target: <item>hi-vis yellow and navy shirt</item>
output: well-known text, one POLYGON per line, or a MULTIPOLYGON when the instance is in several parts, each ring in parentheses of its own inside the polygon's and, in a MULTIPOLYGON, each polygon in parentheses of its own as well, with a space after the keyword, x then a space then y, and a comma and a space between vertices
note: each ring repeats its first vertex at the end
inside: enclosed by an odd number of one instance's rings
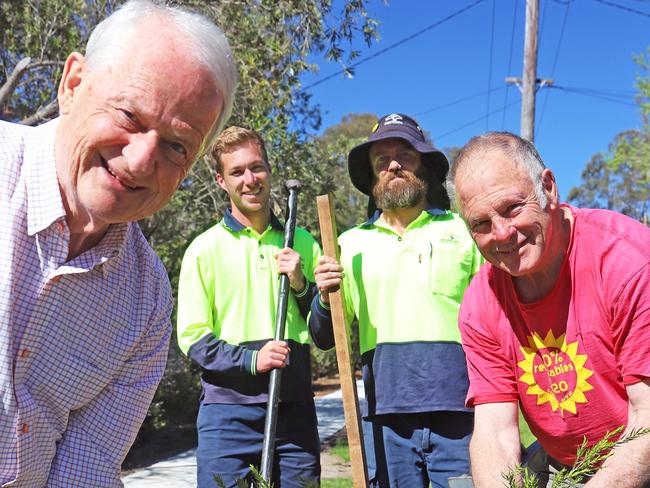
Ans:
MULTIPOLYGON (((283 225, 273 216, 266 230, 260 234, 236 221, 229 209, 221 221, 197 237, 189 246, 184 256, 180 275, 177 324, 178 341, 180 349, 202 367, 203 403, 251 404, 267 402, 269 374, 256 374, 256 352, 274 336, 275 320, 280 281, 275 256, 283 247, 283 225)), ((288 304, 285 337, 291 350, 287 366, 283 371, 280 401, 303 401, 312 399, 309 344, 310 340, 305 320, 315 291, 313 270, 321 253, 318 244, 305 229, 295 228, 294 249, 301 257, 301 266, 307 282, 306 289, 297 294, 291 291, 288 304)))
MULTIPOLYGON (((377 212, 371 220, 342 234, 339 239, 344 277, 344 298, 348 323, 356 316, 359 326, 363 375, 368 406, 368 416, 393 413, 415 413, 439 411, 467 411, 464 402, 468 386, 465 357, 460 344, 460 335, 457 323, 458 312, 465 289, 483 261, 460 217, 446 210, 430 209, 421 213, 405 230, 402 237, 381 221, 377 212)), ((321 334, 331 326, 330 314, 315 297, 309 326, 321 334)))

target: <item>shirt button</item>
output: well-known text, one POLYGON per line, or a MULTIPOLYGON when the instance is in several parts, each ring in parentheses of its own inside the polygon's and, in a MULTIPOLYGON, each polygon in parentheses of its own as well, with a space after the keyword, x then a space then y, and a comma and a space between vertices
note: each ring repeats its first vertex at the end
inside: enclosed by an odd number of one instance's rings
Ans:
POLYGON ((402 237, 398 237, 397 239, 398 241, 402 241, 402 237))
POLYGON ((264 255, 262 254, 260 254, 260 259, 264 259, 264 255))
POLYGON ((19 429, 19 433, 26 434, 29 432, 29 427, 27 423, 23 423, 20 427, 19 429))
POLYGON ((20 353, 20 357, 24 359, 25 359, 29 356, 30 352, 28 348, 24 348, 20 353))
POLYGON ((52 277, 50 281, 53 283, 58 283, 60 281, 61 277, 62 276, 59 275, 52 277))
POLYGON ((63 232, 65 227, 65 223, 64 225, 63 221, 58 221, 57 224, 57 230, 58 228, 59 232, 63 232))

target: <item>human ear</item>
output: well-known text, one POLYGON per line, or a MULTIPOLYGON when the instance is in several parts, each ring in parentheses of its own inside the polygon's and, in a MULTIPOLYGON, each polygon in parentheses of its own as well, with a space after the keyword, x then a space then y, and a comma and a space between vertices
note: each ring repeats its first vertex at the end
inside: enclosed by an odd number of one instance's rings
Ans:
POLYGON ((215 178, 216 181, 219 186, 225 191, 226 191, 225 182, 222 174, 218 172, 217 171, 215 178))
POLYGON ((73 52, 68 57, 65 62, 62 75, 58 89, 58 96, 59 110, 62 115, 69 113, 74 100, 75 94, 80 86, 87 71, 85 59, 83 55, 77 52, 73 52))
POLYGON ((546 168, 543 171, 541 176, 543 188, 546 195, 550 204, 556 206, 559 204, 559 197, 557 188, 557 184, 553 173, 550 169, 546 168))

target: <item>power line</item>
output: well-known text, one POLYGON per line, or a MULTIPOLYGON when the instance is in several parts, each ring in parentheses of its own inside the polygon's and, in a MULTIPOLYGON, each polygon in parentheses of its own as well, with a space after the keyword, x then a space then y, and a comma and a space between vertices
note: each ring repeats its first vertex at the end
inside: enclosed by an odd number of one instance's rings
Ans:
MULTIPOLYGON (((518 0, 514 0, 514 5, 513 20, 511 32, 511 40, 509 57, 508 70, 507 72, 510 76, 511 71, 513 52, 514 40, 516 21, 518 0)), ((505 116, 506 112, 505 108, 507 104, 510 85, 506 85, 506 89, 503 106, 504 107, 503 112, 501 128, 503 130, 505 123, 505 116)))
MULTIPOLYGON (((557 65, 558 60, 561 46, 565 30, 568 17, 569 10, 571 3, 570 1, 564 5, 566 6, 563 21, 554 59, 551 73, 550 78, 553 79, 557 65)), ((548 90, 545 93, 543 106, 537 126, 537 131, 541 125, 544 115, 549 95, 548 90)))
POLYGON ((558 89, 568 93, 574 93, 608 101, 628 106, 637 106, 637 104, 625 101, 624 99, 628 99, 633 97, 633 95, 622 94, 611 91, 604 91, 592 89, 562 86, 554 85, 550 85, 548 88, 558 89))
POLYGON ((431 108, 418 112, 413 115, 415 117, 422 115, 458 104, 462 102, 482 96, 490 92, 498 91, 503 89, 506 87, 502 87, 490 88, 492 89, 464 97, 459 99, 431 108))
POLYGON ((493 63, 493 57, 494 35, 495 14, 496 6, 495 1, 497 0, 492 0, 492 8, 491 31, 490 53, 489 60, 488 87, 487 93, 488 93, 487 99, 486 112, 486 131, 489 130, 489 119, 488 115, 490 108, 490 102, 491 82, 493 63))
POLYGON ((541 47, 544 33, 546 14, 548 10, 548 1, 541 4, 541 21, 539 29, 539 45, 541 49, 541 47))
POLYGON ((648 17, 650 17, 650 13, 643 12, 629 7, 618 4, 615 3, 607 0, 594 0, 594 1, 607 5, 623 10, 640 15, 648 17))
POLYGON ((560 89, 578 92, 584 92, 590 94, 595 94, 624 99, 634 98, 636 92, 632 90, 623 90, 601 89, 596 88, 574 87, 570 87, 558 85, 551 85, 555 88, 560 88, 560 89))
POLYGON ((479 117, 456 128, 443 134, 437 136, 434 140, 435 141, 445 137, 461 130, 469 126, 481 121, 486 117, 493 114, 510 107, 510 106, 521 103, 521 100, 516 100, 504 107, 500 107, 492 112, 484 116, 479 117))
MULTIPOLYGON (((638 106, 634 103, 626 102, 625 99, 629 99, 635 97, 635 92, 626 90, 611 90, 551 85, 547 85, 547 88, 559 89, 568 94, 573 93, 600 99, 629 106, 638 106)), ((514 105, 522 103, 519 99, 500 107, 487 114, 471 120, 451 130, 436 136, 433 140, 437 141, 476 123, 480 122, 486 118, 503 110, 504 111, 514 105)), ((486 92, 482 92, 455 100, 451 102, 413 114, 419 116, 469 100, 486 94, 486 92)), ((497 91, 506 87, 493 88, 489 91, 497 91)), ((313 161, 312 163, 305 163, 306 166, 318 163, 313 161)))
MULTIPOLYGON (((622 99, 633 97, 633 92, 618 90, 604 90, 575 87, 566 87, 554 85, 549 85, 546 87, 558 89, 568 93, 573 93, 598 98, 612 102, 630 106, 637 106, 636 104, 623 101, 622 99)), ((488 116, 510 107, 521 102, 521 100, 516 100, 497 109, 486 115, 479 117, 435 137, 433 141, 436 141, 461 130, 469 126, 481 121, 488 116)))
POLYGON ((375 53, 359 60, 359 61, 351 64, 348 68, 340 70, 316 81, 304 87, 300 91, 305 91, 339 75, 346 73, 349 68, 354 68, 391 50, 401 45, 450 20, 481 3, 486 0, 476 0, 471 4, 440 20, 435 22, 415 33, 406 37, 375 53))

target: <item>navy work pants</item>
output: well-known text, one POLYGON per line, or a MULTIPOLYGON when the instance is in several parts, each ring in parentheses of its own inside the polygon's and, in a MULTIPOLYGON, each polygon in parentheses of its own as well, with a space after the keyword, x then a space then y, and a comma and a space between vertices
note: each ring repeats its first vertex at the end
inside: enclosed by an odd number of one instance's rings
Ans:
MULTIPOLYGON (((197 480, 199 488, 212 488, 216 486, 214 475, 220 477, 227 487, 235 487, 237 478, 250 480, 249 465, 260 466, 262 453, 264 427, 266 412, 266 404, 237 405, 225 404, 201 404, 197 418, 198 438, 197 461, 197 480)), ((278 488, 296 488, 304 486, 306 481, 320 483, 320 447, 314 401, 279 403, 279 409, 273 468, 273 487, 278 488)))
POLYGON ((373 488, 416 488, 421 487, 448 488, 448 477, 469 473, 469 443, 473 426, 473 414, 464 412, 444 412, 379 415, 363 422, 364 435, 370 483, 373 488))

